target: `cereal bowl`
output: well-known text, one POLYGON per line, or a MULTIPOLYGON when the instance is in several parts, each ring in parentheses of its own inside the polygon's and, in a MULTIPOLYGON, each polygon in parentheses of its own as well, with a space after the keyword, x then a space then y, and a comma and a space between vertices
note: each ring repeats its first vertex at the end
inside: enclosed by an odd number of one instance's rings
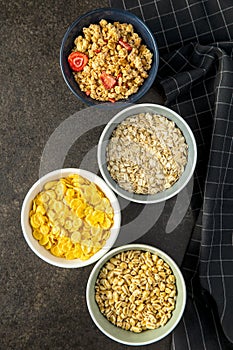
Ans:
MULTIPOLYGON (((29 246, 36 255, 49 264, 65 268, 79 268, 93 263, 103 256, 113 245, 118 235, 120 229, 121 215, 119 204, 115 195, 103 180, 95 174, 82 169, 69 168, 52 171, 41 178, 31 187, 26 196, 23 203, 21 213, 21 225, 24 237, 29 246), (35 198, 39 198, 43 190, 47 188, 46 196, 52 185, 57 185, 58 181, 64 181, 64 179, 69 179, 70 176, 78 176, 88 184, 87 188, 91 183, 90 192, 90 197, 96 190, 100 195, 111 208, 112 225, 108 223, 108 230, 97 231, 91 228, 88 232, 88 222, 92 221, 94 211, 89 208, 89 221, 87 221, 88 215, 73 213, 73 211, 76 207, 65 208, 64 203, 70 203, 72 199, 68 202, 69 197, 63 197, 58 197, 58 189, 49 193, 49 202, 50 214, 48 210, 44 212, 39 205, 34 210, 35 198), (95 234, 97 239, 98 232, 106 233, 105 237, 100 236, 101 246, 98 242, 92 245, 99 248, 89 253, 85 250, 85 254, 82 254, 82 244, 87 244, 84 237, 88 234, 89 244, 91 244, 95 234), (51 240, 54 247, 60 241, 62 236, 62 242, 68 242, 67 246, 63 245, 63 250, 67 247, 67 254, 64 258, 56 248, 51 248, 51 240), (70 257, 70 251, 76 246, 79 258, 74 258, 70 257), (57 208, 62 205, 62 210, 57 211, 57 217, 54 218, 56 212, 55 203, 57 208), (32 220, 31 213, 35 212, 39 214, 32 220), (58 232, 52 230, 60 226, 60 228, 58 232), (53 220, 51 224, 51 214, 53 213, 53 220), (44 223, 51 226, 49 230, 44 223), (51 237, 53 231, 57 236, 51 237), (76 219, 76 227, 72 221, 76 219), (73 239, 78 236, 77 242, 73 239), (56 201, 53 202, 54 196, 54 192, 56 201), (41 219, 41 213, 45 215, 41 219), (40 227, 38 230, 33 227, 40 227), (78 232, 82 232, 81 237, 78 232), (70 217, 66 216, 68 212, 70 217), (85 220, 85 228, 84 225, 84 218, 85 220), (69 224, 70 228, 66 225, 69 224), (64 238, 63 236, 69 236, 64 238)), ((69 195, 73 195, 76 190, 68 183, 65 194, 68 196, 68 190, 70 190, 69 195)), ((101 225, 97 223, 97 228, 101 225)), ((107 216, 104 216, 105 220, 107 216)))
MULTIPOLYGON (((197 149, 195 139, 190 128, 183 118, 172 110, 164 106, 156 104, 145 103, 131 106, 122 110, 113 117, 108 123, 103 131, 99 140, 97 154, 99 168, 102 175, 108 185, 120 196, 134 202, 145 204, 162 202, 178 194, 189 182, 193 174, 196 165, 197 155, 197 149), (153 140, 146 138, 145 133, 141 136, 142 139, 134 141, 136 136, 135 129, 144 124, 152 115, 159 115, 159 122, 163 123, 164 132, 170 131, 173 136, 173 130, 178 141, 173 141, 173 146, 169 150, 167 145, 161 147, 162 138, 158 138, 152 152, 150 149, 153 140), (117 179, 122 176, 124 181, 126 169, 129 173, 127 176, 131 179, 131 173, 133 173, 132 178, 134 178, 134 170, 136 175, 140 171, 147 171, 148 182, 156 193, 136 193, 133 187, 128 189, 126 185, 122 186, 117 179), (108 154, 110 142, 114 137, 117 142, 114 151, 118 163, 114 160, 111 166, 111 159, 108 154), (186 163, 179 165, 180 159, 175 162, 176 152, 173 157, 172 151, 179 152, 180 142, 183 142, 182 148, 185 148, 185 160, 182 152, 182 161, 186 163), (172 169, 181 169, 179 177, 171 177, 173 182, 166 184, 170 177, 172 169), (127 170, 128 164, 127 159, 131 158, 132 164, 136 164, 134 169, 132 165, 127 170), (156 185, 162 183, 164 181, 164 188, 157 190, 156 185), (130 141, 128 146, 124 135, 125 131, 130 141), (137 148, 139 143, 144 145, 142 150, 137 148), (126 122, 130 119, 134 118, 134 124, 126 122), (147 166, 148 162, 155 165, 151 168, 147 166), (166 146, 169 158, 165 157, 166 146), (115 170, 116 177, 111 173, 115 170), (135 118, 140 118, 139 122, 135 118), (133 151, 137 153, 133 156, 133 151), (120 142, 122 143, 119 149, 120 142), (164 169, 163 167, 169 167, 164 169)), ((153 125, 155 131, 161 126, 153 125)))
MULTIPOLYGON (((82 31, 84 27, 87 27, 92 24, 98 24, 103 19, 110 23, 118 21, 121 23, 125 23, 133 25, 134 31, 141 37, 143 45, 146 45, 153 55, 151 67, 148 71, 148 76, 144 81, 137 91, 125 99, 120 99, 119 102, 124 102, 133 103, 139 99, 149 90, 155 79, 157 72, 159 61, 159 57, 157 45, 152 33, 142 20, 130 12, 124 10, 111 8, 100 8, 89 12, 81 16, 74 21, 67 30, 62 41, 60 52, 60 65, 63 77, 67 85, 77 98, 78 98, 89 105, 97 105, 105 102, 96 100, 87 95, 87 92, 82 91, 75 79, 72 71, 68 62, 68 58, 74 46, 74 40, 79 35, 83 35, 82 31)), ((113 98, 109 100, 113 103, 113 98)))
MULTIPOLYGON (((98 328, 107 336, 113 340, 123 344, 136 346, 147 345, 158 341, 165 337, 172 332, 179 322, 184 312, 186 301, 186 288, 184 280, 179 268, 172 258, 159 249, 148 245, 140 244, 129 244, 112 250, 99 260, 94 267, 89 277, 86 290, 86 297, 88 309, 92 319, 98 328), (144 281, 138 281, 137 292, 138 296, 132 299, 132 294, 136 294, 132 280, 128 284, 126 274, 121 278, 124 271, 119 273, 120 266, 117 261, 117 257, 122 262, 127 265, 126 269, 130 269, 130 262, 135 261, 140 254, 147 256, 144 265, 139 269, 150 272, 150 269, 154 268, 150 262, 150 257, 157 255, 158 259, 156 264, 160 266, 163 262, 165 270, 165 279, 168 280, 169 274, 174 276, 173 280, 175 286, 174 307, 168 319, 164 325, 156 325, 159 327, 152 330, 153 326, 149 325, 151 329, 141 330, 131 329, 126 323, 133 324, 128 318, 126 310, 126 318, 123 314, 123 321, 125 329, 122 328, 122 319, 120 324, 116 325, 111 317, 115 318, 114 312, 121 306, 120 303, 124 303, 123 307, 130 310, 137 309, 140 314, 140 321, 142 325, 148 309, 153 313, 153 304, 157 311, 161 305, 163 299, 160 300, 159 305, 153 301, 155 297, 152 292, 157 288, 156 294, 156 298, 160 298, 160 288, 163 289, 159 280, 154 281, 156 274, 151 273, 152 282, 151 287, 147 287, 143 288, 144 281), (111 266, 107 266, 107 271, 113 271, 111 280, 110 275, 107 277, 109 282, 108 291, 112 292, 111 289, 114 285, 115 271, 119 282, 118 288, 122 288, 122 291, 118 291, 118 296, 119 300, 115 303, 111 299, 110 313, 112 313, 109 320, 103 315, 97 302, 98 286, 99 280, 102 279, 102 291, 104 292, 103 271, 103 267, 111 261, 111 266), (127 287, 129 291, 126 297, 124 294, 127 287), (152 304, 152 309, 148 306, 148 304, 152 304), (135 252, 140 253, 135 257, 135 252), (131 256, 127 255, 130 251, 131 256), (144 292, 148 289, 148 293, 144 292), (114 269, 118 266, 117 270, 114 269)), ((134 278, 144 278, 141 273, 134 275, 134 278)), ((157 322, 161 322, 156 310, 154 315, 158 315, 157 322)), ((164 309, 165 314, 170 312, 167 306, 167 311, 164 309)))

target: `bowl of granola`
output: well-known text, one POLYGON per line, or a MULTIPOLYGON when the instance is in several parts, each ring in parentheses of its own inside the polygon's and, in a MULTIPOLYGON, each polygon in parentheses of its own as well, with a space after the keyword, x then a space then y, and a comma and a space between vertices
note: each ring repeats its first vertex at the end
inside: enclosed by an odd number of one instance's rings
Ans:
POLYGON ((113 103, 118 101, 132 103, 138 100, 149 90, 155 79, 157 72, 159 61, 159 57, 157 45, 154 36, 144 22, 135 15, 124 10, 111 8, 101 8, 89 12, 76 19, 67 30, 62 41, 60 52, 60 65, 63 77, 70 90, 80 99, 89 105, 94 105, 102 103, 113 103))
POLYGON ((125 108, 115 115, 108 123, 103 131, 99 140, 97 154, 99 168, 102 175, 106 182, 116 193, 122 197, 135 202, 145 204, 162 202, 178 194, 189 182, 194 172, 197 159, 197 149, 194 136, 190 128, 183 118, 174 111, 164 106, 156 104, 145 103, 143 104, 138 104, 125 108))
POLYGON ((130 345, 139 346, 151 344, 160 340, 168 335, 177 326, 184 312, 186 301, 186 288, 183 276, 179 268, 172 258, 158 248, 152 246, 141 244, 131 244, 119 247, 110 251, 96 263, 89 277, 86 290, 86 297, 88 309, 91 317, 98 328, 107 336, 113 340, 126 345, 130 345))
POLYGON ((100 177, 93 173, 82 169, 70 168, 54 170, 43 176, 31 187, 26 195, 22 206, 21 215, 21 225, 24 237, 29 246, 36 255, 46 262, 52 265, 65 268, 79 268, 93 263, 103 256, 113 245, 118 235, 120 229, 121 215, 119 204, 117 199, 112 191, 100 177))

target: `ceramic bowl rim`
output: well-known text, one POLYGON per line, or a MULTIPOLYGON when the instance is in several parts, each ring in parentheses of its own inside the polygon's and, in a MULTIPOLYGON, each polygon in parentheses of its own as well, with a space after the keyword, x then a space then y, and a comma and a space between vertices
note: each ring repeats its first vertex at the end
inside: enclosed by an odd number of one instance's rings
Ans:
MULTIPOLYGON (((106 182, 112 190, 122 197, 133 202, 144 204, 150 204, 162 202, 167 200, 173 197, 179 193, 187 185, 191 178, 194 172, 196 166, 197 158, 197 148, 195 139, 193 133, 191 129, 185 120, 177 113, 171 109, 165 106, 159 104, 149 103, 143 103, 139 104, 134 104, 121 110, 109 121, 103 130, 101 135, 99 139, 97 150, 97 155, 98 165, 102 176, 106 182), (122 117, 125 114, 132 110, 132 115, 136 114, 135 110, 146 107, 157 110, 155 108, 163 109, 165 113, 167 112, 173 115, 174 118, 182 123, 184 128, 187 132, 190 138, 193 149, 193 159, 188 159, 188 163, 192 162, 191 169, 188 175, 184 171, 176 183, 182 184, 174 191, 172 190, 173 186, 170 189, 163 191, 164 196, 159 199, 157 198, 160 193, 153 195, 136 195, 126 191, 119 187, 113 180, 109 179, 105 172, 110 176, 106 169, 103 166, 104 162, 102 156, 104 141, 106 135, 113 124, 119 124, 118 119, 122 117), (166 194, 168 190, 171 194, 166 194)), ((169 119, 171 117, 164 115, 169 119)), ((125 116, 124 120, 128 116, 125 116)), ((189 150, 188 153, 189 156, 189 150)))
POLYGON ((154 62, 154 66, 153 77, 149 75, 147 79, 146 77, 145 83, 148 82, 150 83, 146 84, 146 88, 132 95, 132 97, 128 99, 124 99, 119 101, 121 103, 127 102, 128 103, 135 103, 138 99, 142 98, 151 87, 156 77, 158 71, 159 63, 159 53, 157 43, 155 38, 152 32, 146 24, 137 16, 131 12, 123 9, 107 7, 103 7, 105 8, 100 8, 88 11, 77 18, 73 21, 67 29, 63 37, 60 49, 60 59, 59 57, 60 66, 63 78, 66 84, 73 94, 83 102, 90 106, 93 105, 97 106, 102 104, 111 103, 106 101, 100 101, 100 103, 94 103, 91 98, 88 99, 83 97, 70 85, 69 81, 66 76, 64 69, 63 62, 63 53, 65 44, 68 37, 73 28, 83 19, 88 16, 93 15, 102 11, 111 11, 111 12, 124 14, 129 17, 131 17, 138 21, 143 28, 144 28, 151 39, 153 43, 154 51, 153 53, 155 57, 153 58, 154 62))
POLYGON ((121 225, 121 211, 119 203, 114 192, 109 187, 104 180, 94 173, 83 169, 75 168, 62 168, 49 172, 37 180, 29 189, 23 201, 21 209, 21 228, 25 239, 28 245, 35 254, 44 261, 55 266, 65 268, 80 268, 91 264, 95 262, 108 252, 114 244, 119 234, 121 225), (68 260, 64 258, 59 258, 54 256, 42 246, 45 251, 40 252, 41 248, 39 244, 29 231, 30 227, 29 228, 28 218, 30 202, 33 198, 42 188, 45 183, 61 178, 73 173, 78 174, 96 183, 104 192, 109 199, 114 209, 114 222, 110 236, 105 246, 88 260, 82 261, 79 259, 68 260))
MULTIPOLYGON (((148 345, 157 342, 165 337, 172 332, 180 321, 183 315, 185 309, 187 297, 186 285, 182 274, 180 269, 174 260, 166 253, 160 249, 156 247, 146 244, 135 244, 134 243, 125 245, 112 249, 96 263, 91 272, 88 279, 86 289, 86 301, 88 310, 91 317, 96 326, 103 332, 106 336, 115 341, 126 345, 137 346, 148 345), (172 266, 175 271, 176 276, 179 276, 179 280, 181 285, 182 291, 182 301, 179 313, 176 321, 172 327, 167 330, 164 334, 154 340, 154 339, 147 341, 134 343, 127 341, 120 341, 117 337, 113 336, 100 325, 95 315, 92 311, 90 300, 92 291, 92 285, 94 276, 111 257, 122 251, 133 250, 138 250, 136 249, 150 251, 163 256, 162 258, 169 264, 171 262, 172 266)), ((99 314, 101 314, 99 310, 99 314)))

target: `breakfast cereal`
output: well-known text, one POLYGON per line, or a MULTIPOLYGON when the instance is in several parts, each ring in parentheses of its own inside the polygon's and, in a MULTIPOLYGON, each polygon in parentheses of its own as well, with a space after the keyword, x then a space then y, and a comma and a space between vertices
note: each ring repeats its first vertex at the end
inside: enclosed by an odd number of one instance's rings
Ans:
POLYGON ((113 209, 109 200, 97 185, 76 173, 64 178, 46 183, 42 191, 33 199, 30 215, 30 224, 32 228, 32 233, 35 239, 55 256, 70 259, 76 259, 87 260, 104 246, 110 234, 110 230, 113 224, 114 216, 113 209))
POLYGON ((176 126, 174 122, 163 116, 156 114, 146 113, 142 113, 128 117, 118 125, 112 134, 107 147, 107 168, 112 178, 125 190, 139 194, 154 194, 165 190, 171 187, 180 177, 184 171, 188 158, 188 146, 184 137, 180 129, 176 126))
POLYGON ((99 308, 101 313, 112 323, 118 327, 137 333, 150 329, 156 329, 166 324, 172 316, 172 313, 175 308, 177 291, 176 286, 176 279, 169 265, 157 255, 147 251, 133 250, 130 250, 120 253, 111 258, 102 268, 97 279, 95 287, 95 299, 99 308))
POLYGON ((116 22, 112 23, 108 22, 103 18, 98 24, 92 24, 88 27, 83 29, 83 36, 79 35, 74 42, 75 45, 72 52, 68 58, 69 63, 80 89, 92 98, 101 101, 109 101, 114 102, 121 99, 125 99, 137 92, 139 88, 147 77, 152 63, 152 54, 146 45, 142 44, 142 40, 136 32, 131 24, 116 22))

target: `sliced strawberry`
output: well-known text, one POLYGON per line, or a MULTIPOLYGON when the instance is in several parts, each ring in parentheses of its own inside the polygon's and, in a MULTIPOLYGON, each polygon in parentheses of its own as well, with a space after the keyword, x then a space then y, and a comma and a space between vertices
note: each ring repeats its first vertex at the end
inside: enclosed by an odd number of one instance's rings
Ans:
POLYGON ((122 38, 119 39, 119 44, 129 51, 133 50, 132 49, 131 45, 128 43, 122 40, 122 38))
POLYGON ((101 51, 101 49, 97 49, 93 51, 96 53, 100 53, 101 51))
POLYGON ((102 72, 101 76, 100 77, 105 88, 109 90, 115 86, 117 82, 115 78, 112 76, 105 73, 107 72, 102 72))
POLYGON ((119 78, 122 78, 122 73, 119 73, 117 76, 117 84, 115 84, 121 86, 122 84, 122 80, 119 81, 119 78))
POLYGON ((88 56, 80 52, 74 51, 76 52, 72 52, 68 57, 68 62, 70 66, 73 71, 79 71, 83 70, 83 69, 88 62, 88 56))
POLYGON ((109 98, 109 100, 111 103, 115 103, 116 102, 115 98, 109 98))
POLYGON ((86 90, 86 92, 85 92, 87 96, 89 96, 91 92, 90 90, 86 90))

